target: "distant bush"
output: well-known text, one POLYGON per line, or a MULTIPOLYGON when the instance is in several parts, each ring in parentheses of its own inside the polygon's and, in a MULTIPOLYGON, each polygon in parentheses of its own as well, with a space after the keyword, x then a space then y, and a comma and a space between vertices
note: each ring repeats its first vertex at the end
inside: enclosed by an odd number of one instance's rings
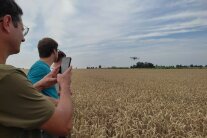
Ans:
POLYGON ((131 66, 130 68, 155 68, 154 64, 146 62, 137 62, 136 65, 131 66))

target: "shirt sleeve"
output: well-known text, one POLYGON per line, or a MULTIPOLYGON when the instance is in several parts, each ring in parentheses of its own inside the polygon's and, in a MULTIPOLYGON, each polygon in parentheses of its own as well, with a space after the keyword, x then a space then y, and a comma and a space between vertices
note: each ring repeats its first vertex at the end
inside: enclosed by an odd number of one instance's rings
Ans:
POLYGON ((40 80, 50 72, 50 71, 47 70, 49 69, 39 66, 38 67, 34 67, 30 69, 27 78, 28 76, 28 78, 32 83, 33 84, 39 81, 40 80))
POLYGON ((1 80, 0 85, 1 90, 0 95, 0 124, 11 127, 15 127, 27 129, 31 129, 38 128, 51 117, 55 109, 55 106, 43 95, 35 89, 31 83, 26 77, 26 76, 23 72, 19 71, 16 71, 6 76, 1 80))

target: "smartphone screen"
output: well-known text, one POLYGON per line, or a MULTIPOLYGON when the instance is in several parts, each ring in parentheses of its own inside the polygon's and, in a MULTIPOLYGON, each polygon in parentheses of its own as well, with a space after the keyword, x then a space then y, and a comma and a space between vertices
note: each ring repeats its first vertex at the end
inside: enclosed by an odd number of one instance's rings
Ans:
POLYGON ((65 57, 62 59, 61 66, 61 73, 63 73, 69 66, 70 68, 70 64, 72 59, 71 57, 65 57))

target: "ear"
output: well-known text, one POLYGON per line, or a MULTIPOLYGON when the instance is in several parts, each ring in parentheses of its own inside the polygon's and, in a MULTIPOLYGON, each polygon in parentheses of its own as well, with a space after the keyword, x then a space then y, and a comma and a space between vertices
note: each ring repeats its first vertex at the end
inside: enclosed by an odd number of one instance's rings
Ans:
POLYGON ((9 33, 11 32, 11 26, 13 25, 12 22, 12 17, 9 15, 5 15, 2 20, 3 20, 2 23, 3 24, 2 27, 4 32, 9 33))

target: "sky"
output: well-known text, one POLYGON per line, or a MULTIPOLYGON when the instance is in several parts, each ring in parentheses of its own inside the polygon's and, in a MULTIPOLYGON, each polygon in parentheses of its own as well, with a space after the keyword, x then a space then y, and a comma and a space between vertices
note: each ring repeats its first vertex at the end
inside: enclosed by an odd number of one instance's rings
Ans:
POLYGON ((150 62, 156 65, 175 65, 179 64, 186 65, 194 64, 199 65, 207 65, 207 0, 57 0, 15 0, 23 10, 24 14, 22 17, 24 25, 30 28, 28 35, 25 37, 26 41, 21 44, 21 51, 19 54, 10 56, 7 63, 22 68, 30 68, 33 63, 38 59, 37 42, 44 37, 50 37, 56 40, 59 44, 59 49, 64 51, 67 55, 72 57, 72 66, 76 68, 95 67, 99 66, 106 67, 116 66, 119 67, 128 67, 138 62, 150 62), (138 57, 138 60, 133 60, 129 57, 138 57))

